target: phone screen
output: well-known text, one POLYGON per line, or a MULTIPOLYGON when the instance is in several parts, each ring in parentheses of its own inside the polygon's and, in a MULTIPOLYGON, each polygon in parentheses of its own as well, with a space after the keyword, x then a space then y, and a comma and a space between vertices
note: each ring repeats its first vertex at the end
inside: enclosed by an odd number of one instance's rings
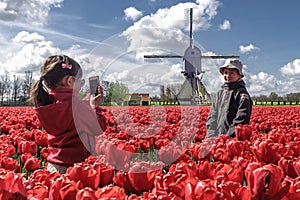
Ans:
POLYGON ((89 81, 90 93, 93 94, 97 95, 98 93, 99 80, 99 76, 91 76, 93 77, 89 77, 89 81))

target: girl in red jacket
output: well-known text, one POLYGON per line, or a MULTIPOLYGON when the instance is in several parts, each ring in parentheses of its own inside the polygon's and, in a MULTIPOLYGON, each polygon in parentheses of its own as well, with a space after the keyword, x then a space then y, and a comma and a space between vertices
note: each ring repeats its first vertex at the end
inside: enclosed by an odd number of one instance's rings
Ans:
MULTIPOLYGON (((44 64, 41 68, 41 74, 40 79, 33 84, 31 91, 31 96, 30 100, 35 106, 35 110, 42 126, 48 133, 48 146, 50 154, 47 158, 47 169, 52 172, 57 171, 61 173, 65 173, 68 167, 77 162, 82 162, 90 155, 94 153, 95 143, 95 136, 103 133, 106 124, 104 116, 93 110, 98 107, 81 100, 78 95, 81 88, 84 84, 82 77, 82 70, 79 64, 73 59, 65 55, 55 55, 47 58, 44 64)), ((100 105, 101 93, 94 98, 95 105, 100 105)))

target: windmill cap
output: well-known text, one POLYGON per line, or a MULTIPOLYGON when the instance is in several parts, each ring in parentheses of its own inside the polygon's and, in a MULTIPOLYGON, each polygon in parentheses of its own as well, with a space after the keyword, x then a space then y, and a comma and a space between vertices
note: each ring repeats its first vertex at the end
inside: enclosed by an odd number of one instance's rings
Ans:
POLYGON ((234 69, 236 69, 241 76, 244 77, 244 75, 242 71, 243 65, 239 60, 226 60, 225 64, 219 68, 221 74, 223 75, 224 71, 225 68, 234 69))

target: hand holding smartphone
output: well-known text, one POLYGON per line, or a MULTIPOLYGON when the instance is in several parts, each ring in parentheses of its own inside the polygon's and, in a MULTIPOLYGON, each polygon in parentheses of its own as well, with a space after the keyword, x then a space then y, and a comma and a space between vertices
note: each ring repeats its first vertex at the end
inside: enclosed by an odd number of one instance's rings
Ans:
POLYGON ((98 87, 100 84, 99 80, 99 76, 91 76, 93 77, 89 77, 89 84, 90 94, 92 94, 96 96, 98 95, 98 87))

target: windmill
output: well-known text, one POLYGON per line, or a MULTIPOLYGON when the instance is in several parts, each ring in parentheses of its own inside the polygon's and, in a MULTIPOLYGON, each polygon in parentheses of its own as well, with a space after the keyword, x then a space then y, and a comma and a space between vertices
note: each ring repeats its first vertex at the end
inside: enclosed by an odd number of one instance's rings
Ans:
POLYGON ((222 59, 235 58, 239 58, 239 56, 233 56, 235 55, 227 56, 203 56, 200 49, 194 45, 193 38, 193 8, 190 8, 189 12, 190 16, 189 18, 190 24, 190 30, 189 35, 190 41, 190 45, 185 51, 183 56, 179 55, 144 55, 144 58, 183 58, 183 70, 182 72, 186 80, 182 86, 181 90, 177 96, 178 100, 182 100, 183 101, 188 99, 189 103, 193 105, 198 105, 205 101, 205 96, 207 96, 205 87, 201 81, 202 77, 205 72, 202 69, 201 59, 222 59), (188 93, 189 93, 187 98, 182 97, 183 90, 187 87, 190 88, 188 93))

